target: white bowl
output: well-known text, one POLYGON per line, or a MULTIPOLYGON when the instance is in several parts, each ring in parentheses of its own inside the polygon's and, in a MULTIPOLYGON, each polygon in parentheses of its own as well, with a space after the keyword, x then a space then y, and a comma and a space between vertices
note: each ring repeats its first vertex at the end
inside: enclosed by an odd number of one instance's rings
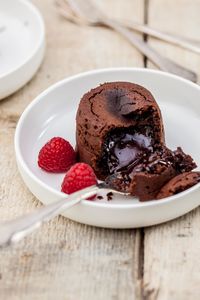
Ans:
MULTIPOLYGON (((50 87, 35 99, 26 109, 22 115, 17 126, 15 137, 15 149, 18 166, 25 183, 34 195, 45 204, 50 203, 66 196, 60 192, 60 187, 64 174, 50 174, 43 171, 37 166, 37 156, 40 148, 46 141, 55 136, 61 136, 67 139, 75 146, 75 116, 81 96, 86 92, 102 83, 112 81, 127 81, 137 83, 144 86, 152 92, 160 107, 163 115, 167 145, 174 150, 178 146, 182 146, 185 152, 191 154, 198 165, 200 165, 200 140, 198 131, 200 127, 200 87, 186 80, 170 74, 154 70, 127 68, 118 68, 116 69, 109 69, 97 70, 81 74, 65 79, 50 87)), ((183 192, 171 197, 158 201, 151 201, 143 203, 134 198, 130 197, 126 198, 121 196, 117 196, 111 201, 103 200, 89 201, 85 200, 64 212, 63 215, 71 219, 79 222, 96 226, 116 228, 126 228, 147 226, 167 221, 178 217, 188 212, 198 206, 200 202, 200 184, 197 185, 183 192)))
POLYGON ((33 76, 38 69, 43 59, 45 46, 45 32, 43 20, 39 12, 30 1, 24 0, 0 0, 0 99, 3 99, 13 93, 27 83, 33 76))

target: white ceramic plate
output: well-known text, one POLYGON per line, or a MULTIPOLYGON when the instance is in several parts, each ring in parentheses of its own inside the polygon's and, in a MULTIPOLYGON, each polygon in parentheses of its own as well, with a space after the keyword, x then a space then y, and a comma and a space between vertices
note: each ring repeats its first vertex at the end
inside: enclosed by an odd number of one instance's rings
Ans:
MULTIPOLYGON (((200 123, 200 87, 186 80, 173 75, 154 70, 140 69, 119 68, 117 69, 111 69, 97 70, 77 75, 59 82, 45 91, 34 100, 27 108, 22 115, 17 126, 15 138, 15 148, 17 161, 20 172, 26 184, 35 196, 45 204, 50 203, 66 196, 60 192, 60 187, 64 174, 48 174, 37 167, 37 156, 40 148, 46 141, 55 136, 61 136, 67 139, 75 146, 75 117, 80 99, 84 93, 102 83, 112 81, 127 81, 137 83, 142 85, 149 89, 153 94, 159 105, 163 114, 167 145, 174 150, 178 146, 182 146, 184 151, 192 155, 192 156, 200 167, 200 139, 199 135, 200 123)), ((64 212, 63 215, 76 221, 96 226, 118 228, 126 228, 147 226, 167 221, 178 217, 188 212, 196 207, 200 204, 200 184, 199 184, 175 196, 158 201, 153 201, 142 203, 131 197, 126 198, 121 196, 117 196, 111 201, 103 200, 89 201, 85 200, 64 212)))
POLYGON ((27 0, 0 0, 0 99, 3 99, 16 91, 29 81, 35 73, 40 65, 44 55, 45 41, 45 32, 43 20, 38 10, 27 0))

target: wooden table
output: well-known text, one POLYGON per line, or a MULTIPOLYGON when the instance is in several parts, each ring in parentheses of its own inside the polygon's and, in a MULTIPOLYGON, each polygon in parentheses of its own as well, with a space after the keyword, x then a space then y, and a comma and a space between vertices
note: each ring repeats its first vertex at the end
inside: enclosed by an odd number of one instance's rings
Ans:
MULTIPOLYGON (((32 300, 80 300, 103 299, 107 300, 152 299, 173 299, 177 300, 200 299, 200 209, 198 208, 187 215, 166 224, 143 229, 129 230, 112 230, 95 228, 73 222, 62 217, 57 217, 14 247, 0 250, 0 299, 5 300, 25 299, 32 300)), ((17 120, 24 109, 38 94, 55 82, 76 73, 96 68, 124 66, 133 67, 153 66, 120 36, 106 29, 100 28, 78 27, 67 22, 57 14, 53 0, 34 0, 35 5, 40 9, 46 23, 47 39, 47 49, 44 61, 37 75, 21 90, 0 103, 0 139, 1 143, 0 154, 0 220, 6 220, 33 210, 42 204, 31 194, 24 184, 18 172, 16 165, 13 144, 13 138, 17 120)), ((133 20, 143 23, 147 23, 158 29, 179 34, 193 38, 199 38, 200 18, 200 0, 102 0, 97 3, 109 14, 113 15, 117 19, 133 20)), ((180 49, 149 38, 148 43, 165 55, 194 70, 200 75, 200 61, 198 56, 180 49)))

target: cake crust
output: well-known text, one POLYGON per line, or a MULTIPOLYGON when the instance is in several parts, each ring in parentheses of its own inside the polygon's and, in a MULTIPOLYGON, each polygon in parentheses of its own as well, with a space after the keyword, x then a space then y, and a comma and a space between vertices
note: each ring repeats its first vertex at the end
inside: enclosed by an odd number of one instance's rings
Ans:
POLYGON ((189 172, 194 169, 196 165, 191 156, 187 154, 179 147, 174 151, 167 148, 165 144, 164 131, 162 117, 159 107, 152 94, 145 88, 139 85, 128 82, 112 82, 105 83, 90 91, 83 96, 80 102, 76 118, 76 137, 79 160, 88 164, 93 168, 98 178, 102 180, 106 179, 109 184, 116 189, 138 197, 142 201, 146 201, 166 197, 169 193, 167 184, 175 177, 180 174, 189 172))
POLYGON ((99 161, 101 164, 101 153, 104 141, 106 137, 113 129, 120 128, 124 129, 124 128, 140 126, 142 127, 147 126, 153 127, 152 132, 156 133, 154 139, 159 144, 164 144, 164 132, 162 118, 160 110, 152 94, 148 90, 141 86, 133 83, 125 82, 113 82, 109 83, 105 83, 90 91, 83 96, 80 102, 76 118, 76 132, 77 152, 78 150, 80 160, 89 164, 93 167, 99 179, 103 179, 109 174, 103 174, 101 166, 99 169, 99 161))
POLYGON ((173 178, 163 186, 157 195, 156 199, 158 200, 164 198, 175 195, 176 194, 186 190, 200 182, 200 172, 186 172, 181 174, 180 174, 173 178))

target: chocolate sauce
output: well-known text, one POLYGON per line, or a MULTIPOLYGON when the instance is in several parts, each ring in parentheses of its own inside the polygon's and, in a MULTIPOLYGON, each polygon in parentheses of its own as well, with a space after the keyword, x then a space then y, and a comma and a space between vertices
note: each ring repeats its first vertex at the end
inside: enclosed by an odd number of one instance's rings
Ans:
POLYGON ((119 131, 119 133, 115 133, 110 135, 107 139, 105 146, 104 153, 104 161, 106 158, 106 161, 110 174, 121 171, 129 171, 129 169, 133 169, 140 161, 145 159, 152 151, 152 139, 150 135, 146 135, 143 133, 139 133, 134 130, 127 132, 123 130, 119 131))
POLYGON ((132 134, 126 134, 120 138, 114 141, 110 141, 108 145, 108 165, 111 173, 115 171, 119 171, 139 160, 143 155, 143 153, 149 152, 149 150, 148 150, 151 145, 151 139, 141 134, 137 134, 130 135, 132 134))
MULTIPOLYGON (((155 140, 152 135, 152 129, 148 126, 140 127, 118 128, 109 132, 105 140, 103 147, 102 156, 99 163, 104 166, 105 172, 107 174, 112 174, 116 172, 120 172, 123 178, 123 180, 129 182, 135 173, 142 172, 153 174, 160 174, 171 165, 179 174, 188 170, 187 165, 191 167, 191 157, 183 153, 182 149, 179 148, 173 152, 165 147, 155 144, 155 140)), ((193 167, 197 166, 193 162, 193 167)))

